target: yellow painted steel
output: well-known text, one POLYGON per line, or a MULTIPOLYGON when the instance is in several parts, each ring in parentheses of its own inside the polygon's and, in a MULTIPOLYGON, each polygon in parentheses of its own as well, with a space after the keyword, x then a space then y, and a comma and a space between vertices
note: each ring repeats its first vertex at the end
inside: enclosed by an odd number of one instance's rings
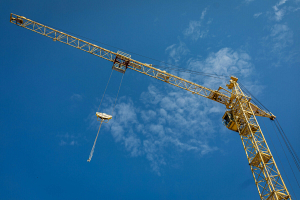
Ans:
MULTIPOLYGON (((210 99, 225 105, 227 109, 223 117, 223 123, 228 129, 239 132, 249 164, 251 170, 258 190, 259 195, 262 200, 275 200, 292 199, 286 187, 272 155, 257 121, 256 116, 266 117, 272 120, 276 118, 274 115, 261 109, 256 105, 251 102, 251 98, 244 94, 240 88, 236 77, 232 77, 227 86, 229 91, 221 87, 217 90, 213 90, 194 83, 153 67, 149 64, 143 63, 132 59, 130 55, 119 51, 116 53, 103 48, 80 39, 31 20, 19 15, 11 14, 10 18, 10 22, 19 26, 53 39, 53 41, 61 42, 94 55, 113 62, 113 69, 124 74, 127 68, 141 73, 165 82, 193 93, 210 99)), ((102 121, 111 119, 111 116, 101 113, 96 113, 97 117, 102 121)))
POLYGON ((235 122, 244 147, 244 148, 249 164, 251 170, 261 199, 268 200, 273 200, 292 199, 287 189, 273 157, 258 123, 254 112, 250 103, 250 99, 246 97, 240 88, 236 78, 232 77, 229 85, 228 83, 228 88, 232 90, 232 96, 234 96, 235 102, 230 111, 232 113, 234 122, 235 122))

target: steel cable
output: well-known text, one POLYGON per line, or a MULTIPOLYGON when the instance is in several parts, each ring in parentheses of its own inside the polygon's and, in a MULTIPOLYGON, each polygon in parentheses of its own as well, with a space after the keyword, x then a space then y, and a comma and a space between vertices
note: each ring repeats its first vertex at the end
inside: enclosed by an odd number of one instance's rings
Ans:
MULTIPOLYGON (((280 158, 277 152, 276 147, 273 142, 272 137, 270 135, 266 125, 265 126, 264 120, 262 120, 265 127, 267 131, 267 133, 271 141, 272 146, 273 146, 278 159, 279 159, 281 165, 283 169, 284 173, 287 178, 289 184, 292 189, 293 194, 297 200, 297 198, 295 194, 294 190, 291 183, 290 182, 290 181, 286 173, 283 163, 282 163, 280 158)), ((300 187, 297 178, 296 180, 299 187, 300 187)))
POLYGON ((89 158, 87 161, 90 162, 92 158, 94 151, 96 143, 100 130, 102 123, 104 120, 101 120, 100 126, 99 127, 98 132, 95 139, 92 149, 90 153, 89 158))
POLYGON ((285 156, 287 160, 291 170, 295 179, 297 183, 299 188, 300 188, 300 186, 298 180, 295 175, 294 170, 293 170, 288 158, 286 154, 280 139, 274 126, 273 123, 272 124, 274 131, 275 132, 280 144, 285 156))

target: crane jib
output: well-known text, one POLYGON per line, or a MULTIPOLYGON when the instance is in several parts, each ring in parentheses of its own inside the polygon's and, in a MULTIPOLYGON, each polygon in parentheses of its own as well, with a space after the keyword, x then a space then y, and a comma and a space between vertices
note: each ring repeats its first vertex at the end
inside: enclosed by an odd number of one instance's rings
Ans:
MULTIPOLYGON (((271 113, 263 110, 251 102, 251 98, 245 95, 237 82, 237 78, 232 76, 227 86, 228 90, 221 87, 217 90, 213 90, 163 71, 154 67, 150 64, 143 63, 132 59, 130 55, 119 51, 116 53, 57 30, 18 15, 10 14, 10 22, 14 24, 53 39, 53 41, 61 42, 94 55, 113 62, 113 69, 124 74, 127 69, 130 69, 191 92, 193 94, 197 94, 225 105, 227 109, 223 117, 223 123, 229 129, 238 132, 242 142, 247 158, 251 170, 261 199, 271 200, 276 199, 292 199, 283 180, 273 157, 256 118, 258 116, 269 118, 273 120, 276 117, 271 113)), ((97 118, 100 118, 102 122, 111 119, 111 116, 103 113, 97 113, 97 118)), ((92 149, 89 160, 90 161, 94 149, 92 149)), ((99 131, 101 126, 100 124, 99 131)))

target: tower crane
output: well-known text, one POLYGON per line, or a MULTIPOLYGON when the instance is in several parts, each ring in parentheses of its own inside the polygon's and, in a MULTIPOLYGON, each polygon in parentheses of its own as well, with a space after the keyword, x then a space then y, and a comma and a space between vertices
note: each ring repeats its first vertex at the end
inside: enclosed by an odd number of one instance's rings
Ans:
MULTIPOLYGON (((53 41, 61 42, 76 48, 112 62, 112 69, 124 74, 127 69, 133 70, 172 85, 225 105, 226 109, 225 113, 222 118, 224 124, 228 129, 239 133, 247 158, 261 200, 283 200, 291 199, 290 195, 268 146, 264 136, 256 118, 257 116, 264 117, 274 120, 276 117, 271 113, 262 109, 251 101, 251 97, 246 95, 239 86, 237 77, 231 76, 226 88, 220 87, 216 90, 205 87, 156 68, 149 64, 143 63, 136 60, 132 59, 130 55, 120 51, 116 53, 78 38, 21 16, 14 14, 10 14, 10 22, 19 26, 40 34, 53 39, 53 41)), ((111 117, 102 115, 98 113, 96 115, 104 120, 111 119, 111 117)))

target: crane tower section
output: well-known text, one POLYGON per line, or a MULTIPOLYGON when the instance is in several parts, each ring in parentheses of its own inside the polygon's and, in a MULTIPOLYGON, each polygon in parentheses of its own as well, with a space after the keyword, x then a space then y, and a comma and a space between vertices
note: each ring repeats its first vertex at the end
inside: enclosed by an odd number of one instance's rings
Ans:
MULTIPOLYGON (((226 86, 232 90, 231 99, 234 99, 231 109, 226 112, 223 117, 223 123, 230 130, 239 132, 251 171, 261 199, 272 200, 276 200, 291 199, 288 191, 283 180, 273 157, 258 123, 250 103, 250 99, 246 96, 240 88, 236 77, 231 77, 230 83, 226 86)), ((269 118, 274 119, 275 115, 269 118)))

